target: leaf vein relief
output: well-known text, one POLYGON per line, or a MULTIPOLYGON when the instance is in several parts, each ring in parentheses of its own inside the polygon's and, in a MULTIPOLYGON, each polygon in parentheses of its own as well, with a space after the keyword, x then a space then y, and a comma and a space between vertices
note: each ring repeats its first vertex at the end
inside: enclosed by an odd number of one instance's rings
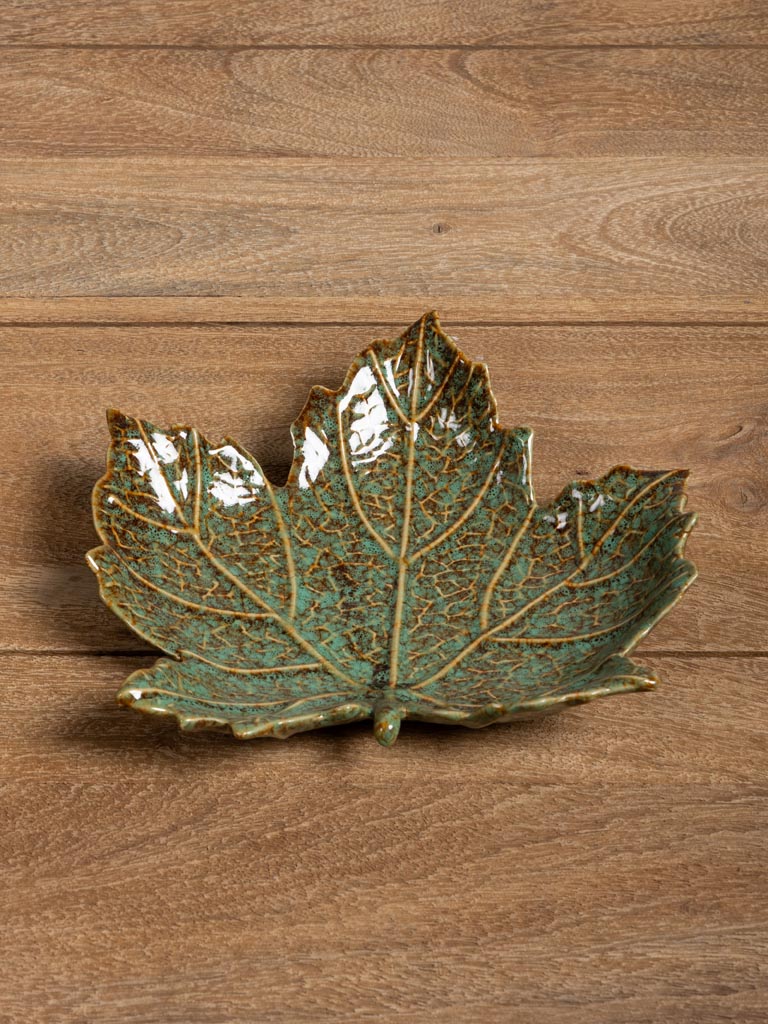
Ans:
POLYGON ((339 449, 342 469, 349 493, 356 513, 365 528, 380 547, 394 561, 398 557, 389 543, 377 531, 363 509, 351 474, 345 444, 342 437, 343 426, 340 412, 337 405, 337 421, 339 433, 341 440, 339 449))
POLYGON ((411 538, 411 522, 413 498, 413 481, 415 460, 416 424, 421 377, 425 323, 422 319, 418 327, 414 365, 409 374, 410 406, 410 420, 405 429, 406 448, 405 492, 403 506, 396 595, 391 631, 389 688, 396 688, 399 682, 400 649, 403 626, 406 587, 408 576, 408 550, 411 538))
POLYGON ((376 738, 386 746, 395 741, 404 718, 478 727, 656 685, 656 675, 626 657, 634 645, 674 604, 696 575, 683 546, 696 517, 684 512, 686 472, 614 468, 597 479, 572 481, 549 506, 536 505, 531 477, 531 431, 500 427, 485 367, 467 358, 429 312, 394 341, 376 341, 354 361, 339 391, 315 387, 293 428, 294 458, 286 486, 274 487, 253 456, 229 437, 214 444, 189 426, 163 428, 112 410, 107 471, 94 490, 94 517, 102 545, 87 554, 106 602, 132 629, 166 653, 153 667, 133 673, 118 694, 119 701, 151 714, 175 716, 183 728, 229 728, 236 737, 277 736, 372 716, 376 738))

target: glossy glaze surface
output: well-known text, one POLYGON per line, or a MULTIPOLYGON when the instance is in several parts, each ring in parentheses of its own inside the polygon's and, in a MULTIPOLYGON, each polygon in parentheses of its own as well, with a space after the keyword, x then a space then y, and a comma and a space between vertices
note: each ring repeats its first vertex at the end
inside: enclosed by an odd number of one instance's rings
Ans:
POLYGON ((93 492, 96 527, 104 544, 87 555, 106 603, 138 633, 170 655, 128 677, 117 699, 144 712, 175 715, 183 729, 228 728, 238 737, 277 736, 372 716, 378 742, 393 744, 404 717, 474 727, 555 710, 606 695, 654 687, 656 676, 626 657, 633 646, 676 601, 697 573, 682 551, 695 517, 684 512, 684 471, 641 471, 619 466, 597 480, 571 482, 548 508, 536 505, 531 476, 531 432, 499 427, 486 368, 465 358, 431 312, 395 341, 376 341, 355 360, 339 392, 315 387, 293 428, 295 456, 286 487, 271 486, 253 457, 232 439, 211 443, 190 426, 164 429, 113 411, 108 470, 93 492))

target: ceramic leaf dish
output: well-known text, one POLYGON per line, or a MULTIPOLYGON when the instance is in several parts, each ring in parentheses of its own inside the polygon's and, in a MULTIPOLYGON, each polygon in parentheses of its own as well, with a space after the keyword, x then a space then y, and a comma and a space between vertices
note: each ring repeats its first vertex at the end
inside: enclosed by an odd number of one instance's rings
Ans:
POLYGON ((132 629, 169 655, 130 676, 118 694, 119 702, 151 714, 174 715, 183 729, 228 728, 239 738, 277 736, 372 717, 376 739, 386 746, 395 741, 403 718, 478 727, 556 710, 603 696, 654 687, 655 673, 630 661, 628 653, 696 577, 682 550, 695 517, 684 512, 684 471, 644 471, 618 466, 599 479, 570 483, 550 506, 536 505, 531 476, 531 431, 500 427, 485 365, 468 360, 441 328, 435 313, 425 315, 396 341, 376 341, 354 361, 339 392, 315 387, 293 428, 294 458, 286 486, 272 486, 253 457, 230 437, 213 443, 188 426, 163 429, 113 410, 107 472, 94 489, 94 519, 103 544, 87 555, 105 601, 132 629))

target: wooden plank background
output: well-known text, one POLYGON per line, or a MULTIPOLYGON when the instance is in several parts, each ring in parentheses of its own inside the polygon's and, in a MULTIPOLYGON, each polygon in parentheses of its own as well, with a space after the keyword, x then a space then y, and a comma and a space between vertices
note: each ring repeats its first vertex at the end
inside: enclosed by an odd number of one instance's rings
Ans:
POLYGON ((254 1021, 565 1024, 767 1022, 768 884, 765 867, 768 748, 768 8, 759 0, 479 0, 475 4, 395 0, 166 0, 9 0, 0 11, 0 506, 0 1023, 13 1024, 250 1024, 254 1021), (82 553, 94 543, 88 495, 104 464, 106 407, 240 437, 279 481, 291 457, 288 428, 315 382, 337 388, 352 357, 374 337, 394 335, 432 306, 470 354, 488 361, 503 423, 533 426, 538 497, 624 460, 648 468, 690 467, 690 506, 701 514, 688 548, 702 575, 674 612, 642 643, 643 659, 665 679, 658 692, 609 701, 543 721, 473 732, 408 723, 393 750, 379 749, 363 724, 297 737, 283 744, 189 735, 115 707, 113 694, 128 671, 152 663, 151 651, 102 607, 82 553))

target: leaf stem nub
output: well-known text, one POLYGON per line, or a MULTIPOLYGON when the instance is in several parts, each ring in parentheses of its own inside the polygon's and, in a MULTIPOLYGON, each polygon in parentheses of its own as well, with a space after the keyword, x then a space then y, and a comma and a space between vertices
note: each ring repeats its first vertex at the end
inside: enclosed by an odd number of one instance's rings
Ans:
POLYGON ((387 698, 383 698, 374 706, 374 734, 376 739, 382 746, 389 747, 393 745, 399 734, 401 722, 404 716, 404 709, 387 698))

